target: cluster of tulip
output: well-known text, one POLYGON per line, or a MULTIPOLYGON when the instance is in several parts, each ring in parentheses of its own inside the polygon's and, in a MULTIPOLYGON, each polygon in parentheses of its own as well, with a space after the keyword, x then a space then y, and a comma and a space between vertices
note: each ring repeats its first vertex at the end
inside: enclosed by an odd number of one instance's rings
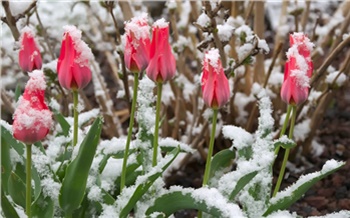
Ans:
MULTIPOLYGON (((159 144, 158 139, 160 123, 160 110, 163 84, 173 78, 176 73, 176 60, 169 42, 169 24, 163 18, 155 21, 150 28, 146 13, 125 23, 125 39, 124 62, 128 70, 134 74, 133 95, 130 113, 130 119, 120 179, 120 194, 126 186, 127 167, 137 102, 139 78, 143 72, 157 85, 157 94, 153 148, 152 166, 155 167, 159 161, 159 144)), ((20 40, 21 48, 19 54, 19 64, 24 72, 28 72, 30 78, 26 85, 23 96, 19 100, 18 106, 13 116, 13 137, 26 144, 27 151, 26 174, 26 214, 31 218, 31 148, 32 144, 44 139, 49 132, 52 125, 52 114, 45 102, 45 93, 46 85, 42 69, 42 59, 33 31, 28 27, 24 27, 20 40)), ((280 93, 282 100, 288 104, 287 116, 281 131, 279 145, 275 146, 275 156, 277 156, 281 146, 285 149, 285 154, 277 183, 272 196, 275 197, 279 190, 285 170, 290 148, 286 147, 282 140, 289 123, 289 139, 293 139, 293 132, 296 115, 296 107, 308 99, 310 85, 309 81, 312 75, 313 67, 310 55, 313 45, 305 34, 301 33, 290 34, 290 48, 287 53, 288 60, 285 65, 284 80, 280 93)), ((60 86, 73 92, 73 108, 74 116, 72 146, 76 146, 78 142, 78 91, 86 87, 92 78, 89 62, 94 57, 87 44, 81 40, 81 31, 74 26, 65 26, 60 53, 57 64, 57 76, 60 86)), ((218 49, 212 48, 206 51, 202 63, 202 75, 201 79, 202 97, 205 104, 213 110, 212 124, 210 140, 202 186, 208 186, 212 164, 212 160, 218 112, 230 99, 230 86, 223 67, 218 49)), ((200 211, 198 217, 202 216, 200 211)))

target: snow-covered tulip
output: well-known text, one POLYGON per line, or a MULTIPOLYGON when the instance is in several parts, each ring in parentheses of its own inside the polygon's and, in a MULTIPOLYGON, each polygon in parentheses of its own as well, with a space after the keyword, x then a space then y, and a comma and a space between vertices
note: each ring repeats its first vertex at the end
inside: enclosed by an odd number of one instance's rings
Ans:
POLYGON ((150 61, 148 66, 146 70, 147 76, 152 80, 156 82, 164 82, 169 80, 175 76, 176 70, 176 62, 169 43, 169 25, 163 18, 158 20, 153 24, 152 29, 152 40, 150 50, 150 61))
POLYGON ((287 53, 287 61, 285 65, 284 78, 281 90, 281 97, 283 101, 289 104, 296 105, 303 103, 308 97, 310 84, 309 84, 313 69, 313 65, 310 54, 314 45, 303 33, 294 33, 290 35, 290 47, 287 53))
POLYGON ((140 72, 146 69, 148 65, 149 61, 150 39, 150 35, 148 22, 146 12, 140 16, 132 18, 130 22, 125 22, 125 32, 126 42, 125 46, 124 59, 126 66, 130 71, 135 72, 140 72))
POLYGON ((41 69, 42 65, 42 60, 38 44, 36 42, 34 32, 27 26, 22 29, 20 38, 19 39, 20 46, 19 57, 19 64, 22 70, 28 72, 30 72, 37 69, 41 69))
POLYGON ((45 102, 44 97, 45 92, 46 84, 44 77, 43 72, 39 70, 36 70, 29 74, 30 78, 26 85, 25 90, 23 96, 19 100, 18 107, 17 107, 13 116, 14 119, 13 124, 13 134, 14 138, 27 144, 32 144, 45 138, 49 131, 52 121, 52 114, 45 102))
POLYGON ((57 65, 58 79, 61 86, 67 89, 81 89, 85 87, 91 80, 91 71, 89 65, 89 60, 93 58, 91 50, 86 43, 81 40, 81 31, 74 26, 64 26, 64 32, 60 54, 57 65))
POLYGON ((220 108, 229 101, 230 95, 228 80, 224 73, 218 49, 212 49, 205 53, 203 64, 202 87, 202 94, 204 102, 211 108, 220 108))

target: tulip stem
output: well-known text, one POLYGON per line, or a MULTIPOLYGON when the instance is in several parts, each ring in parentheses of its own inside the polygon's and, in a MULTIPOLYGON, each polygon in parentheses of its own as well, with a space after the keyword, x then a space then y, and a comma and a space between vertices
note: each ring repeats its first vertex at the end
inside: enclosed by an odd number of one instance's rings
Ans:
POLYGON ((139 78, 138 79, 139 74, 137 73, 134 74, 134 79, 133 96, 131 110, 129 125, 128 132, 127 140, 125 148, 123 161, 121 177, 120 187, 120 191, 121 193, 124 187, 125 187, 126 171, 127 162, 130 145, 134 123, 134 116, 136 107, 137 97, 138 88, 139 78))
MULTIPOLYGON (((289 122, 290 114, 293 107, 294 106, 288 105, 287 112, 284 122, 282 129, 280 133, 280 137, 279 135, 280 139, 285 133, 287 126, 289 122)), ((279 145, 275 150, 275 155, 279 155, 278 154, 280 147, 279 145)))
POLYGON ((32 148, 31 150, 32 145, 31 144, 27 144, 29 145, 26 145, 26 182, 26 213, 28 218, 31 218, 31 162, 32 148))
POLYGON ((214 145, 216 128, 217 120, 218 109, 214 109, 213 112, 212 125, 211 136, 210 140, 208 153, 206 162, 205 171, 203 179, 203 183, 202 184, 203 186, 207 185, 207 184, 209 180, 211 164, 212 155, 213 153, 213 149, 214 145))
MULTIPOLYGON (((272 196, 275 197, 280 188, 280 186, 284 176, 285 170, 289 155, 290 151, 290 148, 287 148, 285 151, 284 157, 280 171, 278 179, 272 196)), ((289 131, 289 138, 292 139, 294 130, 294 126, 296 118, 296 106, 289 106, 291 107, 293 111, 292 115, 291 124, 289 131)))
POLYGON ((77 110, 78 104, 78 91, 75 89, 73 89, 73 106, 74 120, 73 127, 74 125, 73 134, 73 147, 76 146, 77 142, 78 128, 78 108, 77 110))
MULTIPOLYGON (((211 135, 210 137, 209 148, 206 161, 205 169, 202 186, 204 186, 203 187, 207 185, 209 180, 211 167, 211 163, 213 152, 214 143, 215 139, 216 127, 217 121, 218 109, 213 109, 212 126, 211 135)), ((198 214, 198 218, 201 218, 202 216, 202 211, 199 211, 198 214)))
POLYGON ((161 100, 162 90, 162 82, 157 82, 157 95, 156 110, 155 127, 154 135, 153 148, 153 154, 152 165, 153 167, 157 165, 158 146, 159 129, 160 123, 159 125, 160 113, 161 100))

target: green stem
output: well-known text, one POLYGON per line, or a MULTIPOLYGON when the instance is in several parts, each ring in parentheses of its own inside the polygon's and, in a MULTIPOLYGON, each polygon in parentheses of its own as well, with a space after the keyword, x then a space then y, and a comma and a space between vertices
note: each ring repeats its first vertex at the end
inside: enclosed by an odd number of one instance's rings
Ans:
POLYGON ((159 126, 161 125, 159 124, 160 114, 161 99, 162 91, 162 82, 157 82, 157 94, 156 111, 155 128, 154 134, 153 149, 153 153, 152 166, 156 166, 157 164, 158 146, 159 126))
POLYGON ((78 127, 78 108, 77 110, 78 104, 78 91, 75 89, 73 89, 73 106, 74 120, 73 127, 74 125, 73 134, 73 148, 77 143, 78 127))
MULTIPOLYGON (((284 157, 277 182, 272 196, 275 197, 280 188, 280 186, 284 176, 285 170, 289 155, 290 151, 290 148, 287 148, 285 152, 284 157)), ((292 139, 293 135, 295 122, 296 118, 296 106, 292 106, 293 112, 291 121, 291 125, 289 131, 289 138, 292 139)))
MULTIPOLYGON (((280 137, 282 137, 285 133, 288 123, 289 123, 289 119, 291 111, 293 107, 294 106, 288 105, 287 112, 284 123, 282 129, 280 133, 280 137)), ((281 146, 278 146, 275 151, 275 155, 277 155, 279 151, 280 147, 281 146)))
POLYGON ((33 145, 29 144, 27 145, 26 146, 26 183, 26 213, 28 218, 31 218, 31 161, 32 163, 31 158, 32 152, 31 148, 32 146, 33 145))
POLYGON ((206 186, 209 180, 211 164, 212 155, 213 153, 213 149, 214 145, 216 128, 217 120, 218 109, 213 109, 212 127, 211 134, 210 142, 209 147, 206 163, 204 176, 202 185, 205 186, 206 186))
MULTIPOLYGON (((213 109, 212 127, 210 140, 206 163, 205 169, 202 186, 206 186, 208 184, 210 173, 211 163, 213 151, 214 144, 215 138, 216 129, 217 119, 218 109, 213 109)), ((198 211, 197 217, 200 218, 202 218, 202 211, 198 211)))
POLYGON ((122 169, 120 187, 120 191, 121 193, 124 187, 125 187, 126 173, 126 169, 128 156, 130 145, 131 140, 132 136, 132 132, 134 124, 134 116, 136 108, 137 97, 139 78, 138 79, 139 74, 137 73, 134 74, 134 79, 133 96, 131 109, 130 120, 129 124, 127 140, 125 149, 124 154, 122 169))

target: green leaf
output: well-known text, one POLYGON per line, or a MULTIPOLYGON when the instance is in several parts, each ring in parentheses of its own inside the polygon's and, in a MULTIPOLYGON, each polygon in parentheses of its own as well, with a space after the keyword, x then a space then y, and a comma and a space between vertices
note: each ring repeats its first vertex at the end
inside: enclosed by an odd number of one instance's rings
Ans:
POLYGON ((64 136, 68 136, 69 131, 70 127, 70 125, 66 120, 62 114, 56 111, 54 111, 54 116, 56 120, 57 120, 60 125, 62 129, 63 134, 64 136))
POLYGON ((6 193, 7 195, 8 191, 8 180, 11 174, 12 169, 10 157, 10 148, 7 142, 1 136, 1 183, 2 187, 1 187, 5 194, 6 193))
POLYGON ((64 211, 66 215, 72 215, 73 211, 79 207, 84 197, 86 186, 87 179, 100 137, 102 122, 101 117, 98 117, 92 125, 88 133, 81 144, 78 154, 74 160, 68 165, 64 179, 62 185, 60 192, 59 198, 59 202, 61 207, 64 211))
POLYGON ((214 176, 217 171, 221 170, 230 166, 231 162, 235 157, 235 152, 229 149, 225 149, 215 154, 212 160, 210 170, 210 178, 214 176))
POLYGON ((190 193, 188 193, 184 194, 184 193, 180 191, 175 192, 169 193, 164 195, 159 198, 157 198, 153 206, 149 208, 146 212, 146 215, 149 215, 154 212, 160 212, 165 213, 166 217, 167 217, 179 210, 188 209, 196 209, 202 211, 211 215, 214 217, 222 217, 220 210, 214 207, 208 207, 204 201, 200 203, 194 199, 190 193))
POLYGON ((285 136, 281 138, 278 138, 280 139, 274 141, 274 147, 275 149, 279 147, 283 147, 285 149, 289 149, 293 148, 297 145, 293 140, 288 138, 285 136))
POLYGON ((41 180, 39 175, 35 167, 32 166, 31 175, 32 175, 31 177, 33 181, 34 179, 34 201, 37 200, 37 199, 41 193, 41 180))
POLYGON ((235 187, 232 191, 229 197, 230 200, 233 200, 238 193, 255 177, 257 175, 258 171, 255 171, 251 172, 242 176, 237 182, 236 186, 235 187))
POLYGON ((277 193, 276 197, 270 199, 271 204, 266 211, 263 216, 266 216, 276 211, 280 210, 284 210, 288 208, 295 202, 301 198, 309 189, 311 187, 317 182, 336 171, 346 164, 343 162, 332 164, 336 161, 332 160, 331 166, 328 165, 325 170, 325 165, 331 161, 327 161, 323 168, 320 172, 311 173, 300 177, 298 181, 289 187, 288 190, 291 190, 289 194, 284 191, 277 193))
POLYGON ((9 178, 8 185, 8 191, 13 201, 17 204, 25 208, 26 190, 25 184, 19 176, 13 172, 12 172, 9 178))
POLYGON ((34 142, 34 146, 38 148, 39 148, 39 149, 42 153, 46 155, 46 151, 41 142, 39 141, 35 143, 34 142))
POLYGON ((7 197, 5 195, 3 191, 1 189, 1 202, 2 212, 4 213, 5 217, 12 218, 19 218, 19 216, 13 206, 9 201, 7 197))
POLYGON ((16 150, 18 154, 22 157, 24 156, 25 145, 21 142, 20 142, 13 138, 12 133, 8 131, 5 127, 1 126, 1 136, 8 144, 9 145, 16 150))
MULTIPOLYGON (((137 167, 138 169, 140 165, 139 163, 133 163, 129 165, 128 164, 126 171, 125 185, 128 186, 133 185, 135 182, 138 176, 142 174, 142 171, 136 171, 137 167)), ((115 194, 118 195, 120 194, 120 177, 119 175, 114 183, 115 185, 115 194)))
POLYGON ((17 102, 22 93, 21 92, 21 87, 19 83, 16 85, 14 100, 15 98, 16 103, 17 102))
POLYGON ((40 192, 40 194, 38 198, 34 201, 31 208, 33 217, 42 218, 54 217, 54 204, 51 198, 49 197, 44 197, 42 192, 40 192))
POLYGON ((154 173, 150 173, 149 175, 144 175, 148 177, 145 181, 137 186, 133 194, 130 198, 128 202, 122 210, 120 214, 120 217, 127 217, 130 212, 134 207, 139 199, 145 194, 157 178, 159 178, 167 167, 170 165, 177 156, 179 154, 180 150, 179 148, 175 148, 168 156, 172 156, 165 165, 160 168, 162 169, 160 172, 158 171, 154 173))
POLYGON ((251 159, 253 155, 253 151, 251 146, 248 146, 244 147, 238 150, 238 154, 241 159, 242 157, 246 159, 247 160, 251 159))
MULTIPOLYGON (((177 190, 171 191, 161 196, 155 200, 154 205, 148 208, 145 215, 149 215, 155 212, 159 212, 164 213, 166 217, 168 217, 177 211, 185 209, 196 209, 204 212, 211 215, 210 217, 228 217, 223 210, 224 206, 222 205, 217 206, 218 204, 213 205, 212 202, 207 202, 213 200, 204 198, 200 200, 192 195, 196 192, 205 192, 209 191, 205 188, 202 188, 195 190, 191 188, 183 188, 181 191, 177 190)), ((220 201, 222 203, 226 203, 221 201, 220 201)), ((239 208, 237 205, 237 209, 239 208)))

